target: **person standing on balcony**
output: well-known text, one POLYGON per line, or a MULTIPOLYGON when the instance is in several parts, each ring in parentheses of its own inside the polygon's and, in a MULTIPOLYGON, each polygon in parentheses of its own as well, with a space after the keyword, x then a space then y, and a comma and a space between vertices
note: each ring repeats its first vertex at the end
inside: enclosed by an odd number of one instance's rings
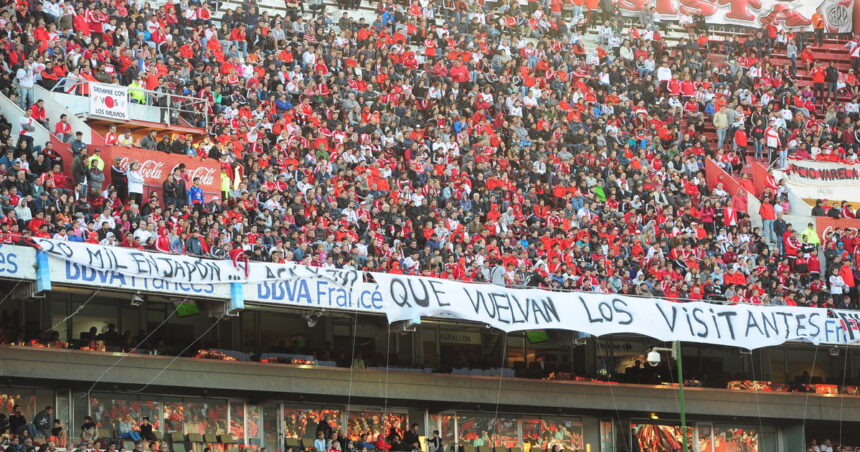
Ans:
POLYGON ((86 145, 83 141, 83 133, 79 131, 75 133, 75 138, 72 142, 71 146, 73 155, 78 155, 86 150, 86 145))
POLYGON ((121 165, 122 160, 120 157, 116 157, 113 164, 110 169, 112 183, 116 190, 119 198, 125 203, 128 199, 127 195, 126 197, 128 182, 125 169, 121 165))
POLYGON ((716 133, 718 141, 717 145, 717 149, 723 149, 724 144, 727 131, 729 125, 727 116, 725 112, 725 107, 720 107, 720 110, 714 114, 713 121, 714 126, 716 129, 716 133))
POLYGON ((89 170, 87 174, 87 185, 92 196, 96 197, 100 196, 105 178, 102 168, 99 167, 99 160, 89 159, 89 170))
POLYGON ((765 130, 765 144, 768 149, 768 163, 773 162, 773 157, 781 146, 781 138, 779 134, 779 131, 775 123, 771 123, 771 126, 765 130))
POLYGON ((761 217, 763 224, 762 236, 768 240, 768 242, 773 242, 775 241, 773 224, 775 219, 774 207, 769 196, 762 199, 759 213, 761 217))
POLYGON ((144 184, 145 180, 139 171, 140 167, 140 163, 136 161, 131 164, 126 174, 128 182, 128 191, 129 201, 135 203, 139 208, 142 204, 142 197, 144 184))
POLYGON ((794 39, 790 39, 787 44, 786 49, 786 54, 787 58, 791 60, 791 73, 794 78, 796 76, 797 68, 798 48, 796 43, 794 39))
POLYGON ((835 267, 832 270, 828 280, 830 288, 829 289, 832 301, 835 307, 841 309, 845 308, 844 299, 844 293, 848 291, 848 287, 839 272, 839 268, 835 267))
POLYGON ((192 185, 188 191, 188 193, 192 206, 196 210, 202 210, 204 203, 204 197, 202 189, 199 185, 200 180, 199 177, 195 177, 192 182, 192 185))
POLYGON ((143 73, 139 79, 133 80, 131 84, 129 84, 128 88, 128 92, 132 102, 139 104, 146 104, 146 94, 143 87, 145 82, 143 81, 145 76, 143 73))
POLYGON ((18 104, 21 109, 26 111, 34 99, 34 88, 36 77, 30 61, 29 59, 25 59, 21 67, 17 70, 16 75, 18 98, 18 104))
POLYGON ((173 170, 174 179, 176 182, 176 190, 175 194, 176 198, 176 207, 180 208, 188 204, 188 192, 186 182, 182 175, 183 168, 181 169, 178 167, 173 170))
POLYGON ((25 417, 22 413, 19 405, 13 405, 12 411, 8 417, 9 427, 10 430, 13 434, 18 435, 24 430, 26 429, 27 422, 25 417))
POLYGON ((28 154, 32 151, 34 140, 33 135, 35 128, 36 121, 32 118, 31 109, 25 108, 23 116, 19 118, 20 131, 18 143, 19 148, 22 141, 26 143, 26 147, 28 154))
POLYGON ((85 147, 82 151, 75 156, 72 162, 72 170, 74 183, 81 186, 81 191, 77 195, 82 198, 86 198, 87 192, 87 178, 88 172, 86 160, 87 160, 87 152, 85 147))
POLYGON ((821 7, 817 7, 816 12, 812 15, 811 19, 814 31, 816 43, 819 46, 823 45, 825 25, 825 18, 821 11, 821 7))

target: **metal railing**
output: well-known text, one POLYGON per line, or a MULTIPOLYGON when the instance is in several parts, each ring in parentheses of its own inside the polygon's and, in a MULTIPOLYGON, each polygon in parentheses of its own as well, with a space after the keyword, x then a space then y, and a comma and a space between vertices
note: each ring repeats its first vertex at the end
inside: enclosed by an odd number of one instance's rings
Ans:
MULTIPOLYGON (((209 130, 209 119, 210 103, 208 99, 179 95, 165 92, 122 86, 128 88, 127 97, 129 108, 129 115, 131 119, 157 122, 167 125, 183 125, 182 120, 190 126, 209 130)), ((88 99, 91 90, 89 85, 93 83, 104 83, 64 77, 51 89, 52 93, 70 95, 88 99)), ((88 108, 81 111, 71 111, 75 114, 88 113, 88 108)), ((72 106, 66 105, 71 110, 72 106)), ((78 110, 82 110, 79 105, 78 110)))

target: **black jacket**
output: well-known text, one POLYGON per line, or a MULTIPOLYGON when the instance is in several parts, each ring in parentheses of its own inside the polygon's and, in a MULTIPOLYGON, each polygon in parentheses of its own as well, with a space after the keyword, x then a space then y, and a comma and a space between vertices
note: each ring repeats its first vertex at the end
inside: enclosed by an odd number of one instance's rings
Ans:
POLYGON ((27 423, 26 419, 23 415, 19 414, 11 414, 9 417, 9 427, 12 432, 16 434, 20 432, 20 430, 24 428, 27 423))
POLYGON ((838 80, 838 74, 839 76, 838 70, 834 67, 829 67, 825 69, 825 81, 829 83, 836 83, 838 80))

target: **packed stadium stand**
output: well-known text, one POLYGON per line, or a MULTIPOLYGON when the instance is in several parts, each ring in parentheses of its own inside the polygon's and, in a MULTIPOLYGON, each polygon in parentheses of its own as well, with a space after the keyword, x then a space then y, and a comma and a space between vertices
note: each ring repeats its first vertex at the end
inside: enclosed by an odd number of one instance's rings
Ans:
POLYGON ((860 170, 860 87, 860 35, 854 35, 855 2, 768 0, 180 0, 15 0, 0 11, 0 451, 349 451, 495 452, 564 451, 834 452, 860 450, 860 322, 860 170))

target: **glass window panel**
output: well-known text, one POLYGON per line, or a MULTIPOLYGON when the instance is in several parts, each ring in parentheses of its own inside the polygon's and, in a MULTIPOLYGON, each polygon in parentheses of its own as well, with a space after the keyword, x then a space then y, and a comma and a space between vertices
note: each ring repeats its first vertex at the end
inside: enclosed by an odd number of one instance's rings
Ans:
POLYGON ((610 419, 605 419, 600 421, 600 452, 614 452, 615 448, 615 438, 613 429, 614 421, 610 419))
POLYGON ((57 447, 66 447, 67 443, 67 439, 70 431, 71 409, 71 402, 68 390, 59 390, 56 395, 55 419, 60 421, 64 434, 59 437, 57 447))
POLYGON ((12 413, 12 408, 16 405, 20 405, 21 411, 28 422, 32 420, 36 412, 36 396, 32 390, 0 389, 0 412, 7 413, 12 413))
POLYGON ((559 418, 548 418, 543 420, 541 434, 544 441, 541 448, 551 449, 553 445, 558 445, 562 450, 569 449, 577 450, 584 448, 583 435, 583 427, 581 421, 577 419, 565 418, 559 418))
POLYGON ((710 424, 697 424, 698 438, 698 452, 714 452, 712 441, 712 429, 710 424))
POLYGON ((36 389, 35 392, 36 398, 35 403, 35 407, 37 413, 42 410, 48 406, 56 407, 56 393, 54 390, 46 389, 36 389))
POLYGON ((456 416, 452 415, 441 415, 441 427, 440 434, 444 445, 451 445, 456 443, 455 438, 456 416))
MULTIPOLYGON (((298 316, 278 313, 267 312, 260 317, 260 333, 263 346, 261 352, 280 352, 297 353, 301 354, 309 351, 307 347, 307 340, 303 335, 308 328, 305 320, 298 316)), ((319 342, 313 341, 318 344, 319 342)))
POLYGON ((165 399, 163 403, 163 418, 164 422, 163 431, 167 433, 174 432, 184 432, 184 406, 181 401, 173 399, 165 399))
POLYGON ((517 420, 515 419, 501 417, 497 418, 491 415, 477 414, 465 414, 463 415, 458 415, 458 430, 461 442, 471 444, 475 447, 483 446, 492 447, 517 447, 519 443, 517 432, 517 420))
POLYGON ((427 429, 426 439, 430 439, 434 430, 439 430, 439 436, 442 441, 443 447, 447 450, 449 446, 455 443, 455 426, 456 420, 455 416, 446 414, 430 414, 430 424, 427 429))
POLYGON ((546 448, 542 443, 542 437, 543 421, 539 419, 522 419, 520 420, 522 431, 522 442, 525 450, 529 451, 535 449, 546 448))
POLYGON ((162 427, 161 404, 159 401, 151 400, 145 400, 140 403, 140 409, 141 417, 148 417, 153 427, 154 431, 161 431, 162 427))
POLYGON ((327 419, 333 430, 341 430, 342 411, 338 409, 334 409, 306 407, 302 408, 298 407, 284 407, 284 413, 285 435, 288 438, 308 438, 315 437, 318 423, 322 419, 327 419))
POLYGON ((280 404, 276 403, 268 403, 263 406, 263 432, 262 430, 263 445, 270 450, 281 450, 278 444, 279 428, 278 430, 279 416, 278 411, 280 404))
MULTIPOLYGON (((121 340, 121 331, 118 330, 118 320, 119 314, 118 305, 113 301, 109 304, 101 304, 94 300, 71 319, 73 339, 83 339, 87 337, 91 328, 96 328, 97 340, 104 340, 112 343, 106 345, 118 345, 121 340), (109 328, 113 324, 113 331, 109 328)), ((86 300, 77 300, 72 303, 72 311, 79 308, 86 300)))
POLYGON ((229 402, 230 418, 230 434, 237 439, 245 439, 245 423, 244 402, 229 402))
POLYGON ((774 426, 763 425, 759 442, 760 452, 776 452, 778 449, 778 435, 779 437, 778 429, 774 426))
MULTIPOLYGON (((140 307, 128 306, 123 306, 121 310, 120 327, 122 331, 124 340, 129 340, 143 333, 141 337, 145 336, 146 331, 141 331, 141 318, 142 310, 140 307)), ((132 347, 138 344, 129 342, 125 345, 132 347)))
POLYGON ((243 311, 240 315, 242 326, 241 330, 242 332, 242 351, 248 353, 258 353, 261 351, 256 349, 257 328, 255 326, 255 320, 258 313, 253 311, 243 311))
POLYGON ((249 444, 259 446, 262 442, 262 432, 261 428, 263 425, 263 413, 261 405, 253 405, 249 404, 246 408, 246 413, 247 417, 246 420, 246 436, 247 434, 249 444))
POLYGON ((233 327, 234 323, 239 323, 238 319, 228 318, 216 325, 218 339, 217 343, 220 348, 229 349, 234 349, 233 338, 233 327))
POLYGON ((227 431, 227 409, 226 402, 222 400, 215 400, 195 399, 185 401, 183 415, 184 429, 184 433, 196 433, 201 435, 210 434, 220 435, 227 431))
POLYGON ((714 450, 723 451, 735 451, 756 452, 760 452, 760 437, 758 428, 754 427, 740 426, 715 425, 714 430, 714 450))
POLYGON ((136 400, 136 397, 125 397, 113 395, 101 394, 94 394, 90 399, 90 413, 98 427, 113 430, 117 430, 119 422, 130 417, 132 422, 137 424, 142 416, 140 409, 140 402, 136 400))
POLYGON ((85 393, 73 393, 73 403, 74 417, 71 424, 68 426, 67 430, 73 439, 80 439, 80 426, 84 423, 84 419, 88 414, 89 396, 85 393))
MULTIPOLYGON (((639 450, 653 452, 676 452, 682 449, 681 439, 682 439, 681 427, 676 425, 650 424, 652 423, 640 424, 631 424, 631 429, 633 436, 632 440, 638 442, 639 450)), ((687 427, 687 438, 688 444, 692 444, 694 429, 691 427, 687 427)))
POLYGON ((347 433, 348 437, 354 441, 358 440, 362 434, 369 434, 372 441, 375 441, 378 436, 388 437, 392 430, 402 439, 405 431, 408 427, 408 417, 406 413, 390 413, 385 414, 380 411, 350 411, 348 418, 347 433))
POLYGON ((49 317, 50 325, 56 326, 55 331, 58 332, 60 340, 66 342, 72 339, 68 330, 68 322, 63 322, 63 320, 67 315, 66 311, 67 305, 66 299, 65 297, 61 299, 53 299, 48 301, 49 317))

